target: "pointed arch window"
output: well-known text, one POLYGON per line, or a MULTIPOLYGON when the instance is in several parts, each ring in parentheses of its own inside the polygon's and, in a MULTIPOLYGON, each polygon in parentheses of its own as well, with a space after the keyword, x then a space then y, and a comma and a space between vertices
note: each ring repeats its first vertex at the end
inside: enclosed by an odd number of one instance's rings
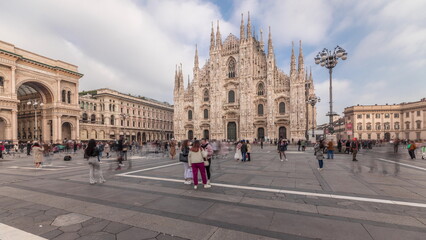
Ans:
POLYGON ((193 117, 192 114, 192 110, 189 110, 188 113, 188 120, 190 120, 191 121, 193 117))
POLYGON ((228 62, 228 78, 235 78, 236 74, 236 62, 234 58, 232 56, 228 62))
POLYGON ((208 109, 204 109, 204 119, 208 119, 209 117, 209 113, 208 109))
POLYGON ((279 114, 285 114, 285 103, 284 102, 280 102, 279 105, 279 114))
POLYGON ((263 96, 264 94, 264 85, 261 81, 258 85, 257 91, 257 95, 259 96, 263 96))
POLYGON ((228 93, 228 103, 234 103, 235 101, 235 92, 232 90, 231 89, 228 93))
POLYGON ((264 111, 263 104, 258 104, 258 109, 257 107, 258 113, 259 116, 263 116, 264 115, 264 111))
POLYGON ((206 88, 204 91, 203 98, 205 102, 209 101, 209 92, 206 88))

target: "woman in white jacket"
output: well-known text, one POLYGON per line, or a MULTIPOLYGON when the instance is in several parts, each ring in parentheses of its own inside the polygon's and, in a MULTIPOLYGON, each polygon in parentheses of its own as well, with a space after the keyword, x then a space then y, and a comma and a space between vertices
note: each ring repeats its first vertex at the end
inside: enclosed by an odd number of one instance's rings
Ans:
POLYGON ((192 147, 189 152, 188 157, 188 163, 190 167, 192 167, 193 174, 194 188, 195 189, 197 189, 198 185, 198 171, 199 169, 201 174, 203 185, 204 183, 204 188, 209 188, 212 186, 209 184, 207 184, 206 170, 205 169, 204 162, 204 158, 207 154, 205 153, 203 157, 203 155, 201 145, 199 140, 195 140, 192 146, 192 147))

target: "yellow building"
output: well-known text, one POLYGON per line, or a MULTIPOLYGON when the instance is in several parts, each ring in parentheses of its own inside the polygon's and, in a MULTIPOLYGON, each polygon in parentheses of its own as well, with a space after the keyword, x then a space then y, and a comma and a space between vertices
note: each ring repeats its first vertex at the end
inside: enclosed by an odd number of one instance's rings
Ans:
POLYGON ((347 107, 344 111, 345 119, 346 137, 356 137, 360 139, 371 139, 376 140, 380 139, 388 141, 395 138, 417 140, 426 140, 426 130, 425 126, 426 116, 426 98, 419 100, 421 101, 389 105, 362 105, 347 107))
POLYGON ((80 93, 79 102, 81 111, 80 126, 80 140, 86 140, 90 139, 105 140, 117 139, 124 134, 128 140, 141 142, 159 140, 170 140, 173 136, 173 106, 165 102, 161 102, 144 97, 138 97, 116 91, 110 89, 104 88, 102 89, 94 90, 80 93))

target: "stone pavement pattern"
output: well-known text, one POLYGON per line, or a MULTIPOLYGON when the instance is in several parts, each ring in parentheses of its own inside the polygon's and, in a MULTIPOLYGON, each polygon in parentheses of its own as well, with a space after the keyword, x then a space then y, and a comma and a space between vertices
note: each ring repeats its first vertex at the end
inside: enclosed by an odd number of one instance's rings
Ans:
POLYGON ((396 155, 390 154, 387 147, 377 148, 372 151, 361 151, 359 156, 360 162, 353 163, 348 155, 335 155, 335 160, 325 160, 325 170, 319 172, 311 150, 299 153, 292 147, 288 153, 288 162, 280 162, 273 146, 266 146, 263 150, 255 146, 252 155, 253 161, 245 163, 236 162, 230 158, 213 160, 213 184, 232 185, 236 187, 214 185, 211 189, 194 190, 181 182, 183 169, 180 164, 163 167, 177 162, 154 154, 134 158, 132 170, 109 171, 109 161, 104 159, 102 163, 107 184, 88 185, 88 168, 85 161, 78 155, 69 163, 54 159, 52 165, 39 170, 32 169, 32 160, 24 157, 0 162, 0 222, 49 239, 423 239, 426 234, 426 208, 382 203, 370 201, 364 202, 346 199, 313 196, 308 193, 320 193, 426 204, 426 170, 426 160, 409 161, 405 152, 396 155), (397 168, 395 164, 379 160, 381 158, 410 165, 397 168), (276 189, 297 192, 297 194, 272 191, 276 189), (123 176, 116 174, 136 171, 123 176), (138 170, 154 168, 146 171, 138 170), (248 189, 254 187, 259 190, 248 189))

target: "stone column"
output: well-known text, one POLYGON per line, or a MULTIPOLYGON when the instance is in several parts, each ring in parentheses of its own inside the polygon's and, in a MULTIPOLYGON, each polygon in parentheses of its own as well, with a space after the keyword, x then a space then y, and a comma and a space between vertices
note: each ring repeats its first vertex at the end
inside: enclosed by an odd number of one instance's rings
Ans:
POLYGON ((17 110, 12 110, 11 115, 12 124, 11 129, 11 135, 13 143, 16 144, 18 143, 17 133, 18 129, 18 119, 17 114, 18 114, 17 110))
POLYGON ((50 129, 49 130, 48 120, 45 115, 46 114, 42 114, 42 119, 41 123, 42 129, 42 138, 43 142, 47 142, 50 141, 49 131, 50 129))
POLYGON ((74 130, 75 132, 75 136, 77 137, 73 138, 78 141, 80 140, 80 126, 79 117, 77 117, 75 126, 74 130))
POLYGON ((16 77, 15 79, 16 66, 11 66, 11 95, 13 98, 16 94, 16 77))
POLYGON ((58 134, 58 126, 57 128, 58 122, 58 118, 57 116, 53 116, 52 121, 52 125, 53 133, 51 141, 52 140, 55 144, 57 142, 58 136, 57 138, 58 134))
POLYGON ((58 128, 57 133, 58 133, 57 138, 57 142, 62 143, 62 121, 61 116, 57 116, 57 130, 58 128))

